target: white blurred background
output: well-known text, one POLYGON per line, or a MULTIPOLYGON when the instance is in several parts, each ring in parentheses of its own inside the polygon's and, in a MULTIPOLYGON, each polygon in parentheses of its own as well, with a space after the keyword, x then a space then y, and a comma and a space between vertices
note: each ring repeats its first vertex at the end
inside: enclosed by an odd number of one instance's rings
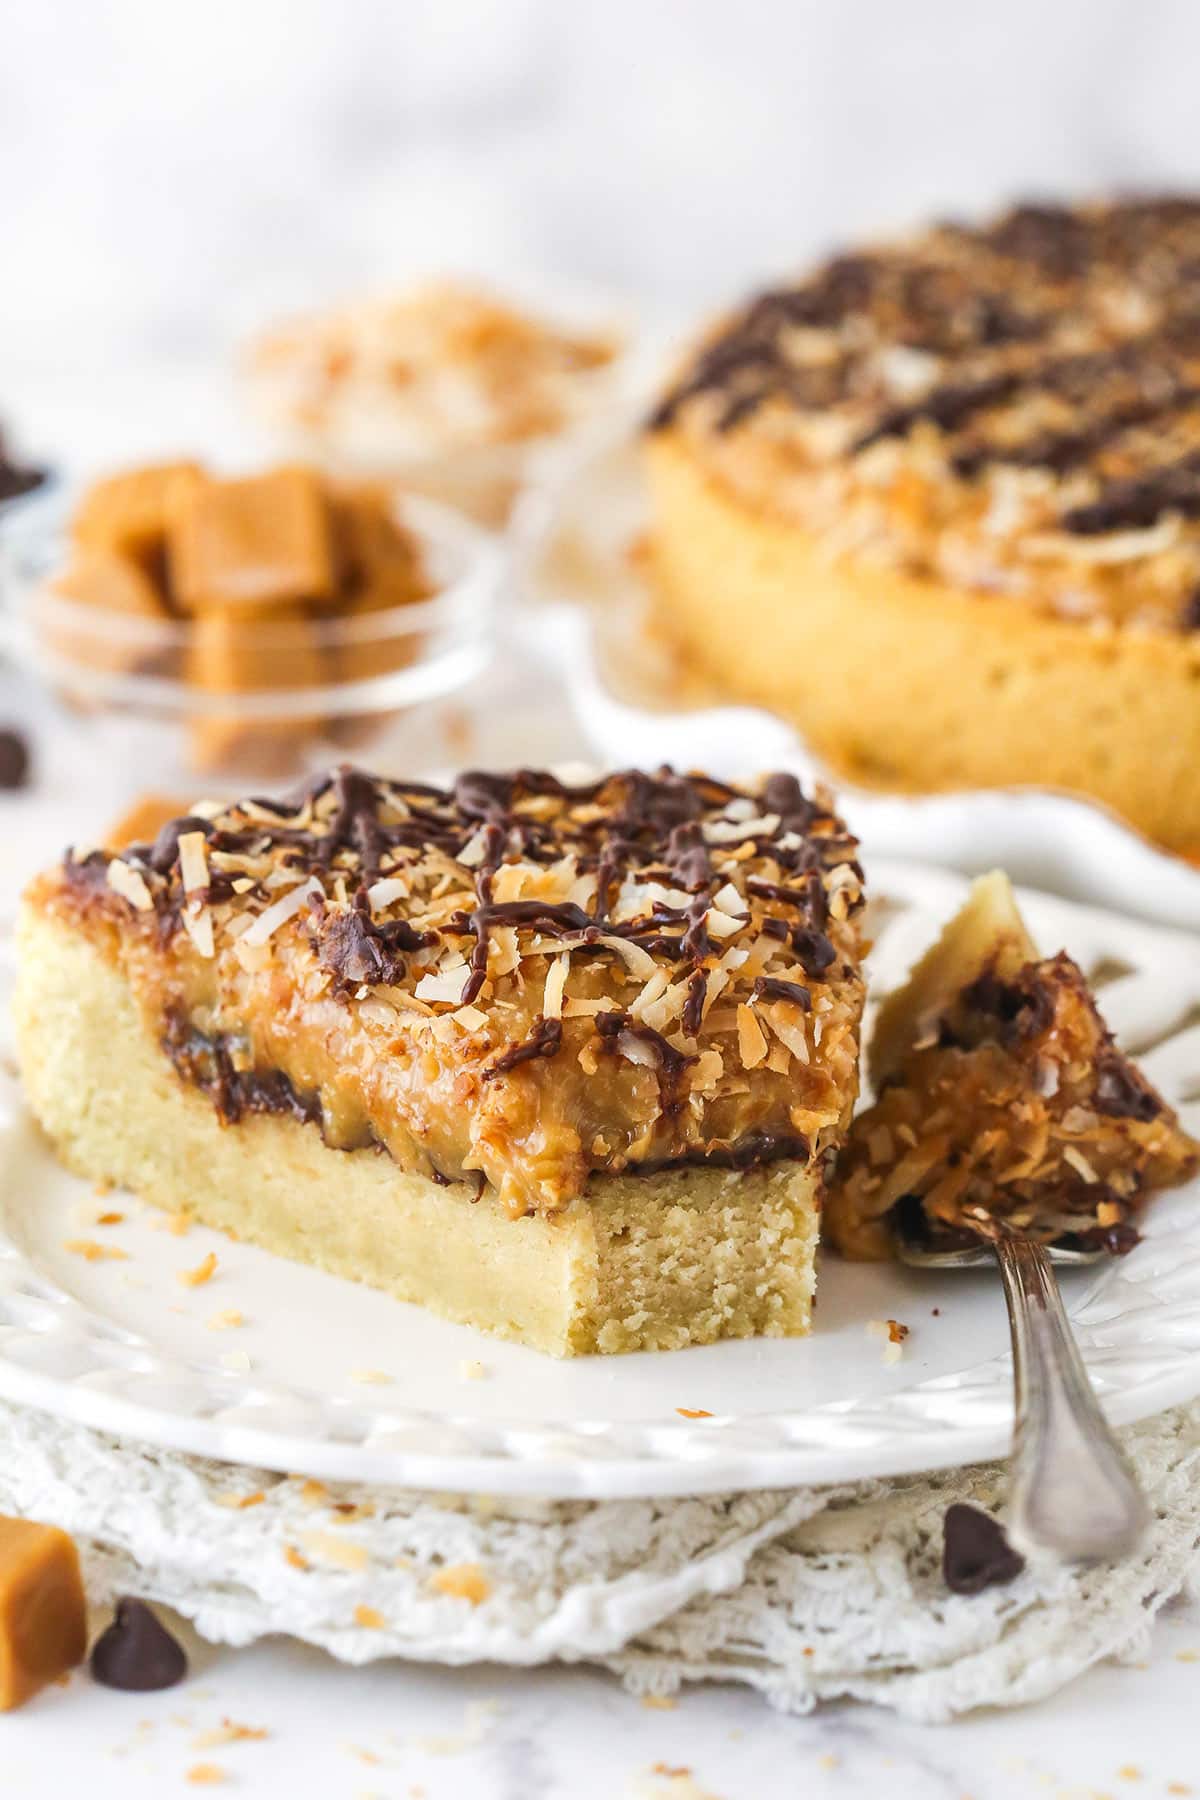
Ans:
POLYGON ((433 270, 545 273, 636 300, 658 318, 676 320, 841 241, 928 214, 980 210, 1013 195, 1188 183, 1200 179, 1196 99, 1200 10, 1191 0, 904 0, 260 0, 4 0, 0 58, 0 405, 31 449, 70 460, 208 440, 226 428, 228 358, 245 333, 282 311, 433 270))

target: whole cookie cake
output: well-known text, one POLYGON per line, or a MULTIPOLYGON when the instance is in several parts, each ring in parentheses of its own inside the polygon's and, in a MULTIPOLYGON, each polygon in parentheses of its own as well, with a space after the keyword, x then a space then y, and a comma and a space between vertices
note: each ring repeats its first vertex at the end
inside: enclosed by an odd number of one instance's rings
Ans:
POLYGON ((1036 783, 1081 792, 1108 805, 1153 837, 1184 852, 1200 846, 1200 323, 1200 200, 1168 197, 1067 206, 1023 205, 978 228, 949 222, 902 240, 839 256, 795 284, 762 294, 716 326, 657 407, 646 438, 653 513, 651 555, 660 620, 683 654, 733 692, 794 718, 815 748, 843 773, 868 784, 917 789, 1036 783))

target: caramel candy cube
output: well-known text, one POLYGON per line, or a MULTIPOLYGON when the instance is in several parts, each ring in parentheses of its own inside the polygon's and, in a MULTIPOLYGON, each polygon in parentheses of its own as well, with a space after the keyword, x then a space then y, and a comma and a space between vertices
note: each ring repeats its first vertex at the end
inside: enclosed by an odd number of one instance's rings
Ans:
POLYGON ((388 483, 374 482, 339 486, 331 496, 335 537, 343 592, 352 610, 382 610, 427 598, 430 590, 415 542, 395 517, 392 490, 388 483))
POLYGON ((428 599, 431 591, 416 543, 395 518, 392 487, 381 481, 338 486, 333 495, 334 522, 344 593, 339 609, 347 625, 338 654, 338 679, 359 682, 409 665, 417 652, 415 634, 372 629, 368 616, 428 599), (351 622, 363 619, 361 629, 351 622))
POLYGON ((75 543, 90 550, 106 551, 139 564, 154 580, 162 580, 168 527, 175 505, 206 481, 201 465, 187 460, 146 466, 120 473, 91 485, 71 521, 75 543))
POLYGON ((13 1710, 82 1661, 87 1649, 86 1604, 77 1550, 71 1538, 60 1529, 10 1517, 0 1517, 0 1711, 13 1710))
POLYGON ((54 579, 54 590, 68 598, 106 611, 150 618, 165 617, 165 607, 154 582, 137 562, 123 555, 107 550, 79 550, 64 571, 54 579))
POLYGON ((145 666, 155 655, 155 645, 123 638, 119 625, 109 630, 105 615, 120 615, 130 619, 161 620, 167 616, 159 591, 140 563, 106 549, 80 549, 52 585, 53 592, 96 611, 95 616, 78 626, 62 624, 56 619, 46 627, 46 639, 53 650, 73 662, 99 670, 117 673, 145 666))
POLYGON ((253 477, 212 482, 190 494, 173 515, 167 546, 173 595, 183 611, 198 614, 220 609, 247 611, 291 608, 300 603, 329 603, 336 593, 335 557, 329 509, 320 478, 314 471, 300 467, 286 467, 253 477))
MULTIPOLYGON (((319 642, 319 627, 298 608, 266 618, 241 616, 228 611, 198 613, 194 622, 188 657, 188 680, 204 693, 229 696, 316 688, 332 678, 328 655, 319 642)), ((256 764, 264 770, 285 765, 297 737, 313 733, 320 725, 319 717, 291 713, 281 718, 247 713, 196 712, 191 724, 192 760, 199 770, 230 764, 256 764)))

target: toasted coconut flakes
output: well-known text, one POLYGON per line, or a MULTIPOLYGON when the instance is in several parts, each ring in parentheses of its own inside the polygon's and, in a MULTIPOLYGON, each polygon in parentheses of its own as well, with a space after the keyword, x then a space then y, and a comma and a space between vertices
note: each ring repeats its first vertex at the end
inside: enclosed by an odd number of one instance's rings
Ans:
POLYGON ((368 1552, 365 1546, 335 1533, 326 1531, 306 1531, 301 1534, 301 1541, 309 1556, 341 1568, 353 1571, 361 1571, 367 1567, 369 1560, 368 1552))
POLYGON ((486 826, 480 826, 468 842, 458 853, 457 859, 464 867, 475 868, 483 862, 486 839, 486 826))
POLYGON ((381 910, 396 901, 407 897, 411 885, 405 878, 393 877, 378 879, 367 891, 367 898, 373 910, 381 910))
POLYGON ((250 1726, 225 1717, 220 1725, 200 1733, 193 1741, 193 1748, 202 1749, 238 1742, 263 1741, 270 1736, 268 1729, 250 1726))
POLYGON ((422 976, 413 990, 417 998, 428 1001, 457 1002, 462 994, 467 968, 465 960, 459 957, 422 976))
POLYGON ((681 1018, 688 995, 692 979, 690 975, 671 984, 663 995, 657 1010, 662 1022, 655 1027, 663 1031, 666 1024, 681 1018))
POLYGON ((138 911, 148 911, 153 909, 153 898, 141 873, 130 864, 119 859, 115 859, 109 863, 106 877, 108 886, 138 911))
POLYGON ((432 1009, 428 1004, 416 998, 415 994, 411 994, 404 990, 395 987, 391 987, 385 990, 390 999, 399 1009, 414 1012, 424 1019, 432 1016, 432 1009))
POLYGON ((387 1621, 383 1614, 376 1609, 364 1604, 360 1604, 355 1607, 353 1616, 356 1624, 365 1629, 382 1629, 386 1627, 387 1621))
POLYGON ((525 863, 503 864, 492 879, 492 898, 500 904, 529 897, 528 889, 542 872, 525 863))
MULTIPOLYGON (((645 949, 629 940, 607 933, 599 933, 587 941, 591 943, 600 943, 613 950, 621 957, 632 974, 644 982, 648 981, 658 972, 659 966, 645 949)), ((579 947, 586 942, 582 937, 563 939, 559 947, 570 950, 579 947)))
POLYGON ((776 1002, 763 1010, 765 1018, 779 1039, 799 1062, 809 1064, 810 1054, 806 1033, 803 1026, 793 1023, 780 1014, 788 1010, 785 1003, 776 1002))
POLYGON ((746 905, 744 898, 732 883, 726 882, 712 897, 713 906, 730 915, 738 915, 744 913, 746 905))
POLYGON ((1086 1156, 1075 1145, 1065 1144, 1062 1150, 1063 1159, 1074 1169, 1088 1185, 1098 1183, 1099 1177, 1095 1169, 1086 1156))
POLYGON ((181 876, 185 894, 208 888, 210 879, 208 866, 206 836, 203 832, 195 831, 182 834, 178 841, 178 853, 181 876))
POLYGON ((246 875, 232 880, 232 890, 235 895, 241 896, 253 890, 256 884, 254 880, 246 875))
POLYGON ((305 906, 311 896, 323 895, 324 891, 320 882, 313 876, 305 882, 297 885, 261 913, 239 941, 244 945, 265 945, 274 933, 305 906))
POLYGON ((359 1017, 368 1023, 379 1026, 384 1029, 396 1029, 400 1022, 400 1015, 393 1006, 377 998, 368 998, 359 1002, 358 1011, 359 1017))
POLYGON ((461 1563, 445 1566, 431 1575, 429 1585, 434 1591, 447 1596, 466 1599, 475 1607, 491 1596, 492 1585, 484 1569, 478 1563, 461 1563))
POLYGON ((385 1371, 375 1368, 362 1368, 350 1370, 350 1379, 356 1383, 368 1385, 390 1385, 393 1378, 385 1371))
POLYGON ((269 944, 248 943, 244 934, 235 941, 233 948, 236 959, 247 973, 258 973, 270 963, 272 954, 269 944))
POLYGON ((563 1017, 594 1017, 603 1012, 620 1010, 616 1002, 606 997, 593 1000, 566 996, 563 1003, 563 1017))
POLYGON ((185 930, 197 952, 202 958, 211 959, 215 956, 215 946, 211 909, 202 906, 194 912, 186 905, 182 910, 180 916, 185 930))
POLYGON ((654 1023, 648 1016, 649 1010, 655 1006, 667 989, 669 982, 669 975, 667 971, 659 968, 629 1007, 630 1014, 639 1021, 654 1023))
POLYGON ((261 884, 264 889, 272 892, 289 887, 295 883, 296 877, 296 871, 290 866, 271 867, 263 878, 261 884))
POLYGON ((75 1239, 64 1242, 63 1248, 70 1253, 77 1255, 90 1262, 96 1262, 106 1260, 129 1260, 127 1252, 115 1246, 105 1245, 93 1240, 75 1239))
POLYGON ((712 906, 708 911, 705 920, 706 928, 711 936, 720 939, 725 939, 736 935, 747 921, 743 918, 735 918, 712 906))
POLYGON ((769 839, 773 836, 780 823, 779 815, 769 813, 741 821, 719 820, 704 824, 702 828, 705 841, 711 844, 736 843, 746 839, 760 837, 769 839))
POLYGON ((637 1066, 655 1069, 659 1068, 660 1058, 658 1048, 630 1031, 621 1031, 616 1040, 619 1054, 626 1061, 637 1066))
POLYGON ((207 1328, 213 1331, 240 1328, 244 1323, 244 1316, 238 1309, 227 1309, 213 1315, 207 1322, 207 1328))
MULTIPOLYGON (((706 991, 702 1012, 702 1020, 707 1021, 713 1006, 730 980, 730 973, 724 965, 724 957, 722 964, 708 973, 706 991)), ((726 957, 731 953, 726 952, 726 957)))
POLYGON ((483 1030, 487 1026, 488 1020, 485 1014, 475 1007, 468 1005, 457 1009, 452 1016, 457 1026, 467 1032, 474 1032, 483 1030))
POLYGON ((724 1060, 719 1050, 706 1048, 699 1056, 692 1072, 692 1087, 708 1090, 715 1087, 724 1074, 724 1060))
POLYGON ((569 966, 569 956, 562 953, 551 962, 545 981, 542 1010, 543 1016, 548 1019, 561 1019, 564 992, 569 966))
POLYGON ((737 1011, 737 1022, 740 1056, 744 1067, 753 1068, 766 1057, 768 1047, 766 1038, 752 1009, 747 1004, 739 1004, 737 1011))
POLYGON ((218 1261, 215 1252, 209 1252, 197 1266, 189 1270, 178 1271, 177 1278, 181 1284, 194 1287, 206 1284, 216 1272, 218 1261))

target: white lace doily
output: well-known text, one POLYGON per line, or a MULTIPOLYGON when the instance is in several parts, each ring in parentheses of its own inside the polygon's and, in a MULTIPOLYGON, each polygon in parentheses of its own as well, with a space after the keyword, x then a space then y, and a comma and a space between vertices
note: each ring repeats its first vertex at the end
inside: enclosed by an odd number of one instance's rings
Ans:
POLYGON ((1045 1696, 1103 1657, 1142 1655, 1155 1612, 1200 1575, 1200 1405, 1164 1414, 1125 1433, 1155 1520, 1140 1556, 1096 1571, 1030 1567, 1013 1583, 969 1598, 948 1593, 940 1575, 943 1512, 956 1499, 997 1508, 1005 1474, 999 1464, 889 1482, 687 1499, 586 1502, 497 1501, 317 1484, 129 1444, 34 1411, 0 1406, 0 1508, 62 1525, 82 1543, 93 1598, 130 1591, 177 1608, 209 1639, 234 1645, 285 1632, 353 1663, 389 1656, 446 1663, 592 1661, 608 1665, 639 1693, 668 1694, 685 1681, 727 1679, 757 1687, 777 1706, 801 1712, 836 1696, 874 1700, 916 1720, 937 1721, 985 1704, 1015 1704, 1045 1696))

